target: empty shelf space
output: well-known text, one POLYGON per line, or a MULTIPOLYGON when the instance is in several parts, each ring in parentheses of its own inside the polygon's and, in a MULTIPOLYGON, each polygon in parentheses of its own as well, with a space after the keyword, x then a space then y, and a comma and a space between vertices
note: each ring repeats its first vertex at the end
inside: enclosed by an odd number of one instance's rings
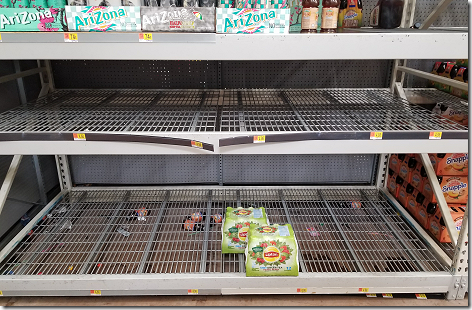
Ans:
POLYGON ((96 274, 184 274, 207 273, 245 273, 245 258, 243 254, 221 254, 221 237, 222 223, 212 223, 208 216, 219 213, 223 215, 227 207, 265 207, 269 223, 292 224, 298 243, 301 273, 445 272, 448 268, 435 257, 421 238, 417 236, 379 191, 359 188, 309 189, 242 189, 107 190, 89 190, 79 189, 69 192, 36 227, 33 232, 25 237, 0 264, 0 275, 37 275, 96 274), (197 231, 183 230, 183 223, 188 216, 196 212, 206 213, 197 231), (136 216, 139 210, 144 211, 142 220, 136 216))
MULTIPOLYGON (((457 131, 466 132, 467 128, 393 95, 386 89, 306 89, 302 90, 123 90, 59 90, 26 106, 0 113, 0 133, 23 132, 126 132, 140 133, 163 132, 357 132, 384 131, 402 132, 457 131)), ((454 99, 448 99, 454 104, 454 99)))

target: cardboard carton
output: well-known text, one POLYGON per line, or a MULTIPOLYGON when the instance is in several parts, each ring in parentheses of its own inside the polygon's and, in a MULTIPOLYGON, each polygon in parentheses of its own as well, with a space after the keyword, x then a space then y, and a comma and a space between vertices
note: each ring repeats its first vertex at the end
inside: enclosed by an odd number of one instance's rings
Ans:
MULTIPOLYGON (((442 243, 450 243, 451 241, 450 237, 442 217, 441 210, 440 212, 439 207, 435 215, 431 218, 429 226, 429 230, 438 241, 442 243)), ((462 224, 462 220, 465 212, 465 208, 456 206, 450 206, 449 209, 455 225, 457 231, 460 231, 462 224)))

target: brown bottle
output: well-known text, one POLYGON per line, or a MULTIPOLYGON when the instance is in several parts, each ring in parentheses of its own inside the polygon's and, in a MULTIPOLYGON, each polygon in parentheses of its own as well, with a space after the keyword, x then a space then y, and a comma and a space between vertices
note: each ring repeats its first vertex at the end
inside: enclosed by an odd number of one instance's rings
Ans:
POLYGON ((302 29, 300 33, 317 33, 318 23, 319 0, 302 0, 302 18, 301 27, 302 29))
POLYGON ((337 26, 338 13, 339 13, 340 0, 323 0, 322 3, 322 13, 321 28, 321 32, 336 32, 337 26))

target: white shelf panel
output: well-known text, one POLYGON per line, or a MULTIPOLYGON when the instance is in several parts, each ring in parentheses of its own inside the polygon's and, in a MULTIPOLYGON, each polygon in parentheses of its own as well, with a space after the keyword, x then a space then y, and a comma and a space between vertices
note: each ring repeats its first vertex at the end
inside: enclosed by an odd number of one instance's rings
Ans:
POLYGON ((153 43, 138 43, 138 33, 78 33, 78 43, 64 43, 64 33, 40 33, 2 32, 0 59, 52 59, 139 60, 258 60, 365 59, 459 59, 468 57, 468 34, 466 30, 432 30, 400 29, 388 30, 362 29, 332 34, 312 34, 308 35, 292 33, 287 35, 259 34, 255 35, 225 34, 189 34, 153 33, 153 43))
POLYGON ((451 152, 467 152, 468 138, 468 128, 446 119, 393 95, 386 89, 306 89, 302 90, 66 90, 58 91, 29 105, 0 113, 0 149, 2 154, 197 154, 212 152, 226 154, 324 154, 343 153, 347 154, 364 153, 434 153, 447 149, 451 152), (429 140, 430 132, 442 131, 441 140, 429 140), (382 140, 371 140, 371 132, 383 132, 382 140), (254 136, 264 136, 265 143, 254 143, 254 136), (74 137, 74 134, 84 134, 86 138, 74 137))

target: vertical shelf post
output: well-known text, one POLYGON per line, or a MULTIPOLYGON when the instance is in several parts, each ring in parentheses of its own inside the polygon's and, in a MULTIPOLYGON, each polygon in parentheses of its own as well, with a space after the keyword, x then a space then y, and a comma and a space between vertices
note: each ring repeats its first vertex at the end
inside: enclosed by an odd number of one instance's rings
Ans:
POLYGON ((14 180, 20 165, 23 155, 14 155, 11 163, 4 180, 0 189, 0 216, 1 214, 3 209, 14 180))

